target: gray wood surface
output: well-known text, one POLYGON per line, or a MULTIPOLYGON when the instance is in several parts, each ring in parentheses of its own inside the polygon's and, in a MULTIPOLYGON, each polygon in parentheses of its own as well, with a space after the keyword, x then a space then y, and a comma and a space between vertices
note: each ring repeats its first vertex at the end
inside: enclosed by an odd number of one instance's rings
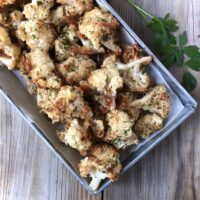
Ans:
MULTIPOLYGON (((112 185, 100 195, 96 197, 91 197, 67 170, 64 166, 45 144, 36 136, 34 132, 4 98, 0 95, 0 200, 45 200, 49 199, 78 200, 102 199, 109 200, 176 200, 200 200, 200 115, 199 107, 196 113, 146 156, 138 163, 117 183, 112 185)), ((152 13, 159 16, 169 12, 178 20, 182 30, 187 30, 190 43, 194 43, 200 46, 200 0, 167 0, 163 1, 157 0, 138 0, 137 2, 152 13)), ((144 27, 144 23, 140 16, 127 4, 125 0, 109 0, 113 6, 127 22, 140 36, 151 49, 154 50, 151 40, 154 35, 144 27)), ((192 94, 200 103, 200 97, 199 93, 200 85, 199 81, 198 87, 192 94)), ((173 71, 178 80, 181 77, 182 69, 177 69, 173 71)), ((194 75, 200 80, 200 73, 194 75)))

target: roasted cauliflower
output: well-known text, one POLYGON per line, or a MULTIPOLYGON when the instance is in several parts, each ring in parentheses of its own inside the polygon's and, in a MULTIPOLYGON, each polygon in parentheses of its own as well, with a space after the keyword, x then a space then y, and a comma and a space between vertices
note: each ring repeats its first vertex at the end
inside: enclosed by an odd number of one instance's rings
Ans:
POLYGON ((82 57, 69 57, 68 59, 61 63, 57 65, 57 68, 60 73, 68 84, 80 84, 78 83, 82 80, 86 80, 90 73, 96 68, 96 64, 93 60, 84 58, 82 57))
POLYGON ((89 119, 91 118, 93 114, 88 104, 84 101, 83 97, 83 93, 81 89, 77 87, 68 86, 64 86, 58 91, 59 90, 54 90, 38 89, 37 96, 37 103, 44 113, 46 113, 53 123, 58 122, 67 122, 69 119, 74 118, 89 119))
POLYGON ((23 13, 27 19, 36 20, 50 20, 50 7, 45 5, 41 2, 42 3, 38 3, 41 1, 36 1, 38 2, 30 3, 26 4, 24 7, 23 13))
POLYGON ((41 88, 46 88, 59 89, 61 86, 62 82, 60 78, 54 73, 55 71, 55 67, 47 52, 45 52, 39 49, 37 49, 30 52, 31 53, 24 54, 18 67, 23 74, 27 75, 34 84, 41 88))
POLYGON ((162 129, 163 125, 163 118, 158 115, 154 113, 147 113, 149 114, 145 114, 139 118, 135 125, 135 130, 138 135, 143 138, 145 138, 149 137, 149 135, 161 129, 162 129))
POLYGON ((92 72, 88 79, 89 84, 99 92, 102 93, 110 93, 110 95, 115 96, 117 92, 117 89, 121 88, 123 85, 123 81, 122 76, 121 78, 119 72, 115 67, 115 65, 113 65, 113 60, 115 60, 115 56, 111 56, 107 58, 106 58, 101 68, 92 72))
POLYGON ((19 46, 13 44, 10 39, 8 32, 2 27, 0 27, 0 62, 7 66, 9 70, 10 70, 14 69, 17 65, 21 52, 21 50, 19 46))
POLYGON ((42 21, 32 20, 28 20, 30 21, 24 21, 20 23, 18 27, 17 34, 18 38, 26 42, 30 49, 40 49, 46 51, 47 51, 53 47, 55 37, 53 29, 46 23, 42 21))
POLYGON ((93 146, 90 149, 87 157, 80 161, 79 168, 80 174, 82 177, 86 177, 90 176, 92 179, 90 183, 90 186, 91 190, 95 191, 99 188, 100 182, 106 178, 108 178, 112 181, 114 182, 118 180, 120 172, 122 167, 119 158, 119 154, 115 148, 105 143, 101 143, 93 146))
POLYGON ((167 91, 166 87, 162 85, 157 85, 141 99, 136 100, 131 103, 131 106, 135 107, 139 107, 146 111, 149 111, 153 113, 156 113, 165 119, 168 115, 170 110, 170 101, 169 94, 167 91))
POLYGON ((91 140, 89 139, 90 137, 89 124, 87 121, 80 123, 78 119, 74 119, 69 122, 69 126, 66 126, 65 130, 63 131, 58 132, 58 134, 57 134, 59 138, 63 143, 72 147, 73 148, 78 150, 81 154, 82 155, 86 155, 87 151, 88 151, 92 144, 91 140))
POLYGON ((92 9, 93 7, 93 0, 57 0, 57 3, 62 3, 60 4, 64 5, 65 16, 79 16, 83 14, 83 13, 92 9))
POLYGON ((90 11, 85 13, 82 20, 79 25, 79 29, 81 34, 82 34, 90 40, 94 47, 94 48, 98 49, 102 46, 103 42, 109 49, 116 51, 114 50, 120 51, 119 47, 116 47, 115 40, 114 38, 110 38, 118 27, 119 27, 119 24, 117 20, 109 13, 103 10, 98 8, 94 8, 94 9, 90 11))
POLYGON ((138 142, 137 136, 133 131, 132 129, 133 123, 130 117, 126 112, 118 110, 113 110, 107 114, 106 118, 108 125, 108 130, 105 135, 104 140, 105 141, 112 144, 113 145, 118 149, 124 149, 129 146, 133 144, 137 144, 138 142))

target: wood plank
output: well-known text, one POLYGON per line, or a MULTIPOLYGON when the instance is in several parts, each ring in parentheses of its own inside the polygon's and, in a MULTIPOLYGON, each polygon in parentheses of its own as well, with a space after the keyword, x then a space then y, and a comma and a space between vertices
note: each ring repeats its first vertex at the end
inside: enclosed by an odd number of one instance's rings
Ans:
MULTIPOLYGON (((175 131, 164 141, 155 148, 130 170, 126 175, 121 178, 120 182, 109 187, 104 193, 104 199, 107 200, 136 199, 141 200, 171 200, 175 199, 194 200, 200 198, 200 193, 199 189, 200 185, 200 159, 199 155, 200 151, 200 133, 199 135, 200 127, 199 120, 200 110, 198 107, 198 111, 180 127, 175 131)), ((190 43, 194 43, 200 46, 200 39, 199 35, 200 31, 199 17, 200 9, 200 2, 197 0, 170 0, 166 1, 154 0, 137 0, 138 4, 142 6, 157 16, 161 16, 166 13, 169 12, 178 20, 182 30, 186 30, 188 33, 190 43)), ((145 42, 152 50, 155 50, 154 45, 151 43, 153 35, 148 29, 144 27, 144 22, 141 18, 125 1, 117 0, 110 0, 111 5, 116 9, 125 20, 145 42)), ((193 92, 193 96, 198 100, 200 100, 199 92, 200 84, 198 84, 198 88, 193 92)), ((179 80, 181 79, 182 69, 172 71, 179 80)), ((200 80, 200 74, 195 73, 195 76, 200 80)))
POLYGON ((52 200, 58 199, 69 200, 101 200, 101 195, 93 197, 88 193, 70 173, 56 156, 49 148, 34 132, 26 123, 6 100, 0 94, 0 199, 3 200, 52 200))

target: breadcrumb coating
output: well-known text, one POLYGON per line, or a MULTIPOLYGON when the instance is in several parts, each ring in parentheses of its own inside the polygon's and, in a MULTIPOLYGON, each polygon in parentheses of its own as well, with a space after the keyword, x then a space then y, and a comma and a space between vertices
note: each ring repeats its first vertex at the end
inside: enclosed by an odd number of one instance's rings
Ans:
POLYGON ((146 138, 150 136, 149 135, 161 129, 162 129, 163 125, 163 118, 158 115, 154 113, 152 114, 146 114, 140 117, 136 123, 135 125, 135 129, 138 135, 142 137, 142 138, 146 138))

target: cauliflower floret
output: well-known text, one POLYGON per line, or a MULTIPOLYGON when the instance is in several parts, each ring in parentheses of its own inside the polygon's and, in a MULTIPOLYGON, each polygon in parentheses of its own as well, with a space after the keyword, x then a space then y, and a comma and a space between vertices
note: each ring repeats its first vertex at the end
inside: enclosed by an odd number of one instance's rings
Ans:
POLYGON ((52 119, 53 123, 58 122, 66 122, 71 118, 91 119, 92 115, 93 115, 91 110, 87 103, 85 102, 83 98, 83 94, 82 90, 77 87, 65 86, 63 86, 59 91, 55 90, 50 90, 40 89, 38 90, 37 99, 37 103, 40 108, 42 108, 42 111, 47 114, 50 119, 52 119))
POLYGON ((67 145, 71 146, 73 148, 78 150, 81 154, 82 155, 86 155, 86 153, 90 147, 91 147, 92 143, 89 138, 90 134, 89 130, 89 126, 88 122, 85 122, 81 125, 78 119, 75 119, 71 120, 69 125, 64 131, 58 132, 58 136, 61 141, 67 145))
POLYGON ((45 52, 39 49, 37 49, 27 54, 24 54, 18 67, 22 73, 28 76, 34 84, 35 84, 39 87, 44 88, 48 88, 59 89, 61 86, 61 79, 54 73, 55 69, 55 67, 47 52, 45 52))
POLYGON ((90 187, 93 191, 97 190, 100 184, 100 182, 106 178, 108 178, 112 181, 114 182, 118 180, 120 172, 122 167, 119 158, 119 154, 116 150, 115 148, 110 145, 103 143, 99 144, 97 144, 91 147, 91 148, 87 157, 80 161, 79 166, 80 176, 85 177, 90 176, 92 179, 90 183, 90 187))
MULTIPOLYGON (((117 20, 109 13, 103 10, 98 8, 94 8, 94 9, 90 11, 85 13, 83 18, 79 25, 79 29, 81 34, 85 35, 92 43, 94 47, 94 48, 99 49, 101 46, 102 42, 105 42, 110 40, 109 38, 113 33, 119 26, 119 24, 117 20)), ((111 45, 106 45, 109 46, 111 45)))
POLYGON ((106 119, 108 123, 109 128, 104 139, 104 141, 108 142, 112 144, 118 149, 124 149, 129 146, 133 144, 137 144, 138 142, 137 136, 132 130, 133 123, 129 115, 123 111, 117 110, 112 110, 111 112, 107 114, 106 119))
POLYGON ((22 40, 22 41, 26 41, 26 44, 32 49, 41 49, 45 51, 47 51, 53 47, 54 41, 54 32, 52 28, 46 23, 41 21, 31 20, 27 21, 21 22, 19 26, 18 27, 17 34, 18 38, 22 40))
POLYGON ((18 62, 21 52, 21 48, 13 44, 12 43, 7 32, 4 28, 0 27, 0 62, 7 66, 9 70, 14 69, 16 66, 18 62))
POLYGON ((169 94, 167 91, 166 87, 162 85, 157 85, 141 99, 136 100, 131 103, 131 106, 135 107, 139 107, 143 109, 144 110, 149 111, 153 113, 156 113, 165 119, 168 115, 170 110, 170 99, 169 94))
POLYGON ((104 113, 110 110, 115 108, 115 100, 117 93, 118 89, 123 87, 123 80, 120 76, 119 72, 112 63, 113 59, 115 59, 115 56, 111 56, 107 58, 106 58, 101 68, 96 70, 91 73, 88 79, 88 82, 91 88, 95 89, 99 94, 95 95, 94 96, 95 101, 96 101, 101 105, 102 109, 101 109, 104 113))
POLYGON ((113 61, 116 59, 115 56, 111 56, 107 58, 106 58, 101 68, 92 72, 88 79, 89 84, 99 92, 102 93, 108 91, 112 94, 111 95, 115 96, 117 92, 117 89, 121 88, 123 85, 123 80, 120 76, 119 71, 116 69, 113 61))
POLYGON ((135 125, 135 130, 139 136, 140 135, 142 138, 146 138, 149 137, 150 134, 154 133, 154 132, 159 130, 162 129, 163 125, 163 118, 162 118, 158 115, 154 113, 152 114, 146 114, 139 118, 135 125))
POLYGON ((87 78, 92 71, 95 70, 96 66, 96 64, 93 60, 84 58, 82 57, 69 57, 68 59, 61 63, 57 65, 57 68, 58 70, 65 79, 66 82, 70 84, 80 84, 78 83, 82 80, 88 79, 87 78))
POLYGON ((78 33, 77 28, 72 24, 68 25, 70 26, 66 26, 62 29, 61 33, 58 38, 55 42, 55 46, 56 60, 59 61, 63 61, 71 56, 92 55, 101 53, 105 53, 105 52, 104 48, 96 49, 95 50, 89 40, 86 40, 80 37, 78 33), (79 45, 78 42, 80 39, 81 41, 84 46, 79 45))
POLYGON ((0 7, 3 7, 7 5, 15 3, 16 0, 0 0, 0 7))
MULTIPOLYGON (((148 56, 147 56, 131 62, 126 65, 127 66, 129 65, 133 68, 123 71, 124 83, 128 86, 131 91, 136 92, 146 92, 149 87, 151 83, 151 79, 149 75, 145 70, 145 66, 143 65, 147 65, 152 61, 152 57, 148 56)), ((118 70, 119 68, 119 63, 118 65, 118 70)))
POLYGON ((62 3, 60 4, 64 5, 65 15, 68 16, 79 16, 83 14, 83 13, 92 9, 93 7, 93 0, 57 0, 57 3, 62 3))
POLYGON ((42 20, 49 20, 50 16, 50 7, 46 6, 43 4, 38 3, 39 1, 36 3, 30 3, 25 5, 24 8, 23 13, 27 19, 42 20))

